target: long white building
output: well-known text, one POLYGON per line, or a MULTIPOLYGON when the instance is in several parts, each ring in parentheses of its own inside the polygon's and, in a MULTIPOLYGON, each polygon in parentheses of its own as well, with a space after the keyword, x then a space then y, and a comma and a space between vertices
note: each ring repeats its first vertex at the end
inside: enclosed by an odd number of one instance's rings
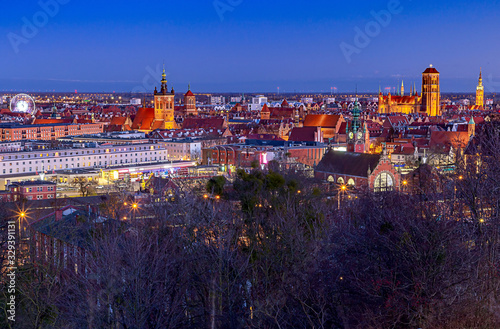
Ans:
POLYGON ((96 147, 57 149, 39 149, 31 151, 0 152, 0 176, 18 173, 31 173, 66 169, 93 168, 98 168, 118 166, 122 166, 125 164, 145 164, 169 160, 165 145, 158 143, 147 143, 143 144, 118 145, 102 144, 96 147))

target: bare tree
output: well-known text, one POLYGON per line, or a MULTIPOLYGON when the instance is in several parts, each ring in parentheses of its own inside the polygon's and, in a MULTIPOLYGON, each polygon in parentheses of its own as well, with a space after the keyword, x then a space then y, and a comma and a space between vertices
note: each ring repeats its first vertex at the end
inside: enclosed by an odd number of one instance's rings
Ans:
POLYGON ((95 180, 90 180, 85 177, 75 177, 70 184, 72 186, 77 188, 82 196, 83 197, 85 197, 91 195, 95 193, 95 189, 97 185, 97 181, 95 180))

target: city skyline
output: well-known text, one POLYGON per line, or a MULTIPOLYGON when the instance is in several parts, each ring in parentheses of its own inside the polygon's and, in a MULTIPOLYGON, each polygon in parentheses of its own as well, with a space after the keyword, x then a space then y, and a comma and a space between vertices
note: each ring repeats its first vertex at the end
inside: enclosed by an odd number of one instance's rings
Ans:
POLYGON ((500 47, 490 42, 499 24, 493 19, 498 10, 495 4, 458 2, 445 1, 438 3, 427 1, 358 1, 352 4, 320 1, 310 6, 280 1, 269 4, 262 1, 210 1, 199 3, 159 3, 152 6, 137 7, 125 2, 110 1, 103 5, 93 1, 85 5, 65 0, 33 2, 30 6, 17 3, 6 4, 7 15, 0 30, 3 62, 8 64, 0 68, 0 91, 113 92, 140 91, 150 93, 160 84, 161 69, 165 61, 169 85, 180 91, 186 90, 189 82, 195 92, 274 92, 280 87, 280 92, 353 92, 357 84, 359 92, 377 92, 379 88, 396 87, 404 80, 406 85, 421 84, 421 73, 432 63, 441 73, 442 92, 474 92, 481 66, 486 93, 496 92, 499 88, 500 69, 495 65, 494 57, 500 47))

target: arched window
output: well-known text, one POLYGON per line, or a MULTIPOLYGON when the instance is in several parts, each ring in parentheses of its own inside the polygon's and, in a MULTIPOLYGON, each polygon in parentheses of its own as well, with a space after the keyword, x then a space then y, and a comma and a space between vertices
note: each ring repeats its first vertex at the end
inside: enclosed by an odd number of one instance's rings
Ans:
POLYGON ((343 185, 345 181, 344 180, 342 177, 340 177, 337 179, 337 183, 340 184, 342 184, 343 185))
POLYGON ((355 186, 355 182, 354 179, 350 178, 347 183, 347 185, 351 186, 355 186))
POLYGON ((394 180, 393 176, 389 173, 385 172, 382 172, 376 177, 374 187, 375 192, 379 192, 392 191, 394 187, 394 180))
POLYGON ((330 175, 329 177, 328 175, 327 181, 331 183, 333 183, 335 181, 332 175, 330 175))

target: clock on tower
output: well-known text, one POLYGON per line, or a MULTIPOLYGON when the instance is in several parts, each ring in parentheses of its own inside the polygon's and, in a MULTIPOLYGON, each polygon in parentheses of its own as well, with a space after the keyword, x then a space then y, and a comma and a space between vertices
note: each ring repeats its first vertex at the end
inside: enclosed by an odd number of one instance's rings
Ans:
POLYGON ((359 135, 360 129, 360 121, 359 119, 361 110, 360 109, 359 102, 356 100, 354 107, 352 110, 352 120, 350 124, 347 124, 346 132, 348 137, 347 144, 347 152, 357 152, 356 144, 358 139, 360 139, 359 135))

